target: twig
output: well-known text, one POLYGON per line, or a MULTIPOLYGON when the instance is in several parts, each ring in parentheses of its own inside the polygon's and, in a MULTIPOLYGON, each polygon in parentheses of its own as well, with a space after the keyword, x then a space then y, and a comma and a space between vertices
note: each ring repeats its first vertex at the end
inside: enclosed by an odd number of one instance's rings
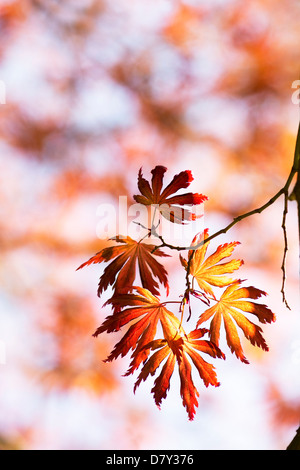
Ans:
POLYGON ((283 301, 288 309, 290 309, 286 299, 285 292, 286 271, 285 267, 288 248, 288 243, 286 227, 286 218, 288 211, 288 200, 296 199, 298 204, 299 222, 299 231, 300 229, 300 174, 299 169, 300 163, 300 122, 299 120, 293 163, 289 176, 284 186, 271 198, 266 203, 259 207, 236 217, 225 227, 204 239, 197 244, 190 246, 175 246, 165 241, 162 235, 158 234, 156 228, 159 226, 153 227, 153 220, 151 229, 148 229, 139 223, 137 224, 148 230, 149 236, 150 233, 156 237, 161 241, 161 245, 156 245, 152 252, 153 253, 160 248, 166 247, 178 251, 191 251, 188 258, 186 273, 186 280, 187 292, 190 292, 190 279, 189 281, 190 268, 194 253, 198 249, 205 244, 217 237, 228 232, 232 227, 241 221, 253 215, 261 213, 277 201, 281 195, 284 195, 284 208, 283 212, 282 225, 284 240, 284 251, 281 269, 283 274, 281 290, 283 301), (290 196, 289 195, 289 189, 294 177, 298 172, 298 176, 296 184, 290 196))
POLYGON ((288 192, 284 192, 284 208, 283 213, 282 224, 281 226, 283 230, 284 242, 284 250, 281 268, 282 272, 282 288, 281 286, 282 300, 283 302, 289 310, 291 310, 288 304, 285 293, 286 271, 285 265, 286 263, 286 259, 288 248, 288 243, 286 225, 286 218, 288 211, 288 192))

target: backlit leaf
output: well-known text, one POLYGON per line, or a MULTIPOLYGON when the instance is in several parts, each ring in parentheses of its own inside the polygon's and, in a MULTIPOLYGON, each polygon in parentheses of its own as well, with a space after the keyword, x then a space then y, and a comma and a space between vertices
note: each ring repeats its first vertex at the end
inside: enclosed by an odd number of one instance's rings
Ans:
MULTIPOLYGON (((196 280, 201 290, 215 298, 215 294, 211 286, 224 287, 235 281, 226 274, 232 273, 239 268, 243 264, 243 260, 233 260, 223 263, 219 263, 224 259, 229 257, 239 242, 227 243, 223 245, 220 245, 214 253, 205 259, 205 256, 208 248, 209 242, 207 242, 195 251, 190 250, 188 254, 188 260, 192 256, 189 272, 196 280)), ((197 235, 193 240, 192 245, 197 245, 210 236, 207 229, 202 233, 197 235)), ((180 257, 181 263, 186 269, 188 264, 186 260, 181 255, 180 257)))
POLYGON ((266 305, 258 304, 252 301, 267 293, 253 287, 240 287, 241 281, 236 281, 225 290, 220 299, 216 304, 207 310, 200 316, 197 327, 210 319, 210 338, 215 344, 219 345, 220 330, 222 319, 223 319, 226 335, 227 343, 231 351, 244 363, 249 363, 244 355, 239 336, 237 326, 241 329, 245 336, 253 345, 261 348, 268 352, 268 347, 262 335, 262 329, 257 325, 250 321, 242 312, 255 315, 261 323, 270 323, 275 321, 275 315, 266 305))
POLYGON ((160 408, 162 399, 166 398, 170 385, 170 380, 174 370, 175 364, 177 361, 180 380, 180 391, 183 404, 187 411, 190 420, 193 420, 195 413, 195 409, 198 405, 198 399, 199 393, 193 382, 192 375, 192 363, 198 372, 206 387, 212 385, 216 387, 220 385, 217 378, 213 365, 205 361, 200 353, 209 354, 212 358, 226 358, 217 346, 210 341, 199 339, 209 330, 203 329, 196 329, 186 335, 182 330, 174 336, 170 337, 165 336, 164 340, 156 340, 148 344, 148 348, 155 351, 146 361, 141 371, 135 384, 134 390, 151 375, 155 374, 159 366, 165 361, 160 373, 155 380, 152 391, 156 405, 160 408))
POLYGON ((124 356, 131 350, 133 350, 132 359, 127 375, 131 374, 145 360, 150 352, 144 347, 154 339, 159 322, 163 329, 168 336, 173 337, 176 333, 180 325, 179 319, 161 303, 158 298, 154 296, 147 290, 139 287, 135 287, 131 290, 135 290, 137 294, 128 293, 116 295, 105 304, 111 303, 115 308, 113 314, 108 316, 94 334, 95 337, 106 331, 108 333, 118 331, 127 324, 133 322, 119 342, 115 345, 114 349, 108 357, 106 361, 111 361, 115 359, 119 356, 124 356))
POLYGON ((134 283, 136 276, 136 265, 138 265, 142 286, 158 296, 159 293, 157 281, 152 277, 155 276, 164 286, 168 291, 169 287, 166 268, 153 257, 156 256, 165 257, 169 256, 160 249, 156 249, 154 253, 151 252, 155 249, 155 245, 142 242, 137 242, 129 237, 123 238, 119 237, 115 237, 116 242, 120 243, 121 245, 106 247, 79 267, 79 269, 91 264, 95 264, 108 261, 113 260, 104 270, 103 274, 100 278, 98 289, 98 296, 111 285, 114 287, 115 292, 120 292, 130 288, 134 283))
POLYGON ((135 195, 134 198, 138 203, 148 206, 152 205, 157 207, 161 214, 168 220, 175 223, 184 223, 184 221, 195 220, 196 215, 187 209, 183 209, 183 206, 190 205, 197 205, 202 203, 208 198, 202 194, 192 193, 171 196, 179 190, 188 187, 193 180, 193 177, 190 170, 183 171, 176 175, 174 177, 164 190, 162 191, 164 174, 167 170, 167 168, 163 166, 157 166, 151 171, 152 175, 151 185, 142 175, 142 171, 140 168, 138 179, 138 187, 142 195, 135 195))

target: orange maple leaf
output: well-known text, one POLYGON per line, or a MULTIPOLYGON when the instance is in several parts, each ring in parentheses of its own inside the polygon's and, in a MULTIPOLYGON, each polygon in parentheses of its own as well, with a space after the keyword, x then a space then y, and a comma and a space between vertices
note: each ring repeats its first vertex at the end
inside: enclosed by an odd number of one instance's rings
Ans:
POLYGON ((160 408, 162 399, 166 398, 170 385, 170 380, 174 370, 175 364, 177 361, 181 385, 180 390, 183 404, 187 411, 190 420, 193 420, 195 413, 195 409, 198 405, 198 399, 199 393, 192 379, 192 363, 198 372, 206 387, 210 385, 219 386, 214 368, 212 364, 206 362, 198 352, 208 354, 214 358, 226 358, 221 351, 213 342, 199 339, 209 330, 203 329, 195 329, 187 335, 181 331, 176 334, 164 339, 160 339, 153 341, 146 346, 154 352, 145 363, 139 375, 134 387, 134 392, 141 382, 145 381, 149 375, 153 376, 162 362, 166 360, 158 377, 155 379, 154 386, 151 391, 153 394, 156 405, 160 408))
POLYGON ((133 284, 136 276, 136 264, 138 264, 141 281, 142 285, 154 294, 159 295, 158 285, 153 276, 157 277, 167 290, 168 294, 169 288, 167 273, 163 265, 156 260, 153 255, 164 257, 169 257, 160 249, 156 249, 155 245, 141 242, 137 242, 129 237, 124 238, 117 236, 112 239, 123 245, 110 246, 103 249, 98 253, 80 266, 79 269, 91 264, 95 264, 108 261, 113 260, 104 270, 103 274, 100 278, 98 289, 98 296, 112 284, 116 292, 120 292, 130 288, 133 284), (155 253, 151 253, 155 248, 155 253))
POLYGON ((112 304, 114 308, 113 314, 108 316, 94 334, 95 337, 106 331, 107 333, 119 331, 125 325, 137 319, 129 328, 125 334, 116 345, 106 360, 108 363, 120 356, 125 356, 131 349, 133 350, 132 361, 128 370, 125 375, 131 374, 138 368, 141 363, 147 359, 149 351, 144 347, 154 339, 159 321, 164 330, 169 332, 169 336, 174 336, 181 325, 177 317, 165 307, 165 303, 161 303, 157 297, 153 295, 146 289, 136 286, 130 290, 136 294, 130 293, 116 294, 105 304, 112 304))
POLYGON ((231 351, 244 363, 249 363, 244 355, 236 325, 242 330, 246 338, 254 345, 262 348, 263 350, 268 351, 268 347, 262 335, 262 329, 257 325, 250 321, 242 312, 250 313, 256 316, 261 323, 270 323, 275 321, 275 315, 266 305, 258 304, 252 301, 257 299, 263 295, 267 295, 265 292, 254 287, 240 287, 242 281, 238 280, 226 288, 220 299, 216 304, 205 311, 199 318, 197 326, 211 319, 210 328, 210 339, 217 345, 219 345, 220 330, 222 317, 224 322, 227 343, 231 351))
POLYGON ((187 188, 193 180, 193 177, 190 170, 183 171, 176 175, 166 188, 162 191, 164 173, 166 172, 167 168, 163 166, 157 166, 151 171, 152 175, 151 185, 142 175, 142 169, 139 170, 138 181, 138 187, 142 195, 135 195, 134 198, 137 202, 147 206, 153 205, 157 207, 162 216, 171 222, 184 224, 184 220, 195 220, 196 215, 190 211, 179 206, 192 205, 198 205, 208 199, 205 195, 194 193, 187 193, 170 197, 174 193, 183 188, 187 188))
MULTIPOLYGON (((214 253, 205 259, 206 254, 209 242, 207 242, 195 251, 190 250, 188 254, 188 260, 192 256, 189 269, 189 273, 196 279, 201 290, 215 298, 215 295, 210 286, 224 287, 233 283, 235 280, 227 276, 228 273, 232 273, 239 268, 243 264, 243 260, 231 260, 231 261, 219 264, 218 263, 231 255, 235 247, 241 243, 237 242, 227 243, 223 245, 220 245, 214 253)), ((204 240, 208 238, 209 234, 207 228, 202 233, 195 236, 192 242, 192 245, 197 245, 204 240)), ((183 266, 187 269, 188 263, 180 254, 180 259, 183 266)))

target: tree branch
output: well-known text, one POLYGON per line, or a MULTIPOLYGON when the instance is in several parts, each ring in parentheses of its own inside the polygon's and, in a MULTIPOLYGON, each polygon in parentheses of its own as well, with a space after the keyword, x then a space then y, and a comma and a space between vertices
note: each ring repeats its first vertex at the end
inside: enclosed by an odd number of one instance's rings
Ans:
POLYGON ((288 211, 288 192, 285 192, 284 197, 284 206, 282 224, 281 226, 283 231, 284 241, 284 250, 281 268, 282 272, 282 288, 281 286, 282 299, 284 303, 289 310, 291 310, 288 304, 285 293, 286 270, 285 268, 287 252, 288 250, 288 243, 286 225, 286 218, 288 211))
MULTIPOLYGON (((253 215, 262 213, 266 209, 269 207, 283 194, 287 195, 285 199, 296 199, 292 194, 289 198, 288 195, 289 189, 294 177, 296 173, 298 173, 298 177, 296 185, 292 193, 294 193, 297 186, 297 193, 299 193, 299 211, 300 209, 300 180, 298 171, 299 165, 300 136, 300 125, 298 131, 296 147, 293 165, 287 180, 284 186, 267 202, 261 206, 257 208, 246 213, 240 215, 234 218, 231 223, 226 226, 200 242, 192 246, 174 246, 164 241, 163 237, 154 230, 152 232, 155 236, 161 240, 162 244, 156 248, 167 247, 178 251, 191 250, 196 250, 206 243, 223 234, 227 233, 227 231, 239 222, 253 215)), ((299 225, 300 223, 300 217, 299 219, 299 225)))
MULTIPOLYGON (((300 119, 299 121, 296 142, 293 163, 289 175, 285 184, 271 199, 261 206, 255 209, 236 217, 225 227, 198 243, 192 246, 174 246, 168 243, 164 240, 163 236, 158 234, 152 220, 152 228, 148 229, 144 227, 148 231, 148 235, 152 234, 161 241, 161 245, 156 246, 153 250, 153 252, 160 248, 165 247, 179 251, 189 250, 191 252, 188 258, 186 277, 186 291, 185 295, 188 295, 190 291, 190 284, 189 277, 191 262, 195 251, 206 243, 221 235, 226 233, 235 225, 241 221, 253 215, 261 213, 277 201, 284 194, 284 204, 282 222, 281 226, 283 231, 284 243, 284 250, 281 268, 282 272, 282 285, 281 290, 283 301, 288 309, 290 309, 286 299, 285 292, 286 271, 285 266, 288 249, 288 243, 286 225, 286 221, 288 210, 288 202, 296 199, 298 210, 299 244, 299 257, 300 255, 300 119), (289 196, 290 187, 296 174, 297 174, 297 179, 293 190, 289 196)), ((300 450, 300 427, 299 427, 294 438, 287 448, 287 450, 300 450)))
POLYGON ((292 441, 291 442, 288 446, 286 450, 300 450, 300 427, 299 427, 296 432, 296 434, 292 441))
MULTIPOLYGON (((298 220, 298 227, 299 249, 299 260, 300 258, 300 119, 299 123, 296 144, 295 148, 294 161, 293 165, 297 172, 297 178, 296 183, 292 192, 288 200, 296 200, 297 204, 298 220)), ((300 426, 296 432, 295 436, 289 445, 288 444, 287 450, 300 450, 300 426)), ((300 262, 299 267, 300 269, 300 262)))

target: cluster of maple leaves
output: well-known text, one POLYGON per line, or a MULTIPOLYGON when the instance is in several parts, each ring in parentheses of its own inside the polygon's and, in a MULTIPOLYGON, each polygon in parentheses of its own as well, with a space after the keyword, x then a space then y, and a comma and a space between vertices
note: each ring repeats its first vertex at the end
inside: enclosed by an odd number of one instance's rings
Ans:
MULTIPOLYGON (((115 245, 103 249, 77 269, 95 263, 109 262, 100 278, 98 289, 98 297, 111 285, 113 290, 113 296, 104 303, 111 306, 112 314, 108 316, 94 334, 95 337, 102 333, 116 332, 127 325, 127 330, 106 360, 108 362, 131 353, 131 360, 129 368, 125 375, 132 374, 141 366, 133 391, 150 376, 157 374, 152 391, 156 405, 160 406, 170 387, 170 380, 177 363, 180 379, 180 392, 183 404, 187 411, 189 419, 193 420, 198 402, 199 393, 193 382, 192 369, 196 370, 206 386, 219 386, 214 366, 204 359, 203 355, 225 359, 225 355, 220 348, 220 331, 222 322, 225 329, 226 340, 230 350, 244 363, 248 363, 243 351, 239 335, 238 328, 251 343, 267 351, 268 347, 262 335, 262 329, 246 317, 249 313, 261 323, 270 323, 275 320, 275 316, 268 306, 253 302, 267 293, 252 286, 244 287, 242 280, 228 276, 240 268, 244 261, 234 259, 228 260, 239 242, 227 243, 219 246, 215 252, 207 256, 209 234, 207 229, 194 237, 188 251, 187 259, 180 255, 181 264, 186 271, 186 285, 180 301, 160 302, 159 283, 163 285, 169 295, 168 274, 164 266, 154 258, 168 256, 161 248, 165 244, 157 245, 148 243, 143 236, 138 242, 128 237, 115 236, 115 245), (207 308, 200 316, 195 329, 186 333, 182 323, 185 307, 189 306, 189 319, 191 314, 191 296, 202 301, 207 308), (134 285, 137 273, 137 266, 142 287, 134 285), (177 304, 177 314, 173 313, 166 305, 177 304), (162 332, 163 338, 156 338, 158 330, 162 332), (199 328, 204 323, 208 323, 208 328, 199 328)), ((193 179, 190 171, 181 171, 163 190, 163 178, 167 168, 157 165, 152 171, 151 184, 144 178, 140 169, 138 177, 138 188, 141 194, 134 196, 136 202, 148 206, 155 205, 161 215, 173 223, 184 223, 196 218, 193 210, 182 210, 186 206, 192 207, 204 202, 208 198, 201 194, 187 193, 174 195, 178 190, 188 187, 193 179)))

